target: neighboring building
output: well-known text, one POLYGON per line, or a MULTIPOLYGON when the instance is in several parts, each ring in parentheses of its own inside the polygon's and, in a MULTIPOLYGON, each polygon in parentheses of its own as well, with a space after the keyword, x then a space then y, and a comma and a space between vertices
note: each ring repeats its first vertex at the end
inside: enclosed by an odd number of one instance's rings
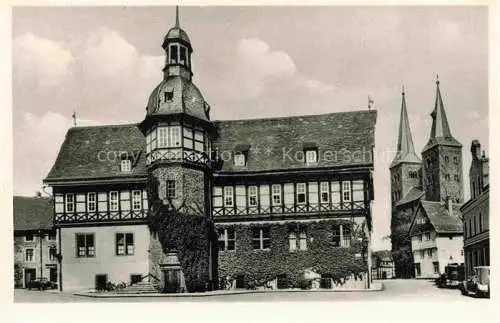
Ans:
POLYGON ((29 281, 41 277, 49 279, 53 282, 57 283, 58 279, 57 264, 57 239, 56 232, 53 226, 52 221, 54 213, 53 205, 53 201, 49 198, 39 196, 35 197, 28 197, 14 196, 13 201, 14 229, 14 280, 16 288, 25 287, 29 281))
POLYGON ((391 279, 395 277, 395 268, 394 263, 392 257, 392 252, 388 250, 384 250, 378 251, 372 253, 372 279, 391 279))
MULTIPOLYGON (((391 165, 391 188, 392 200, 391 235, 393 256, 395 263, 397 278, 420 277, 424 271, 421 267, 420 251, 422 247, 417 239, 417 245, 411 235, 420 235, 419 229, 411 228, 411 224, 420 213, 424 213, 432 206, 434 212, 439 212, 434 217, 456 222, 456 213, 451 219, 446 206, 448 202, 455 204, 453 208, 463 203, 462 170, 462 145, 452 136, 446 115, 438 81, 437 80, 435 106, 431 116, 433 120, 429 139, 422 152, 423 163, 415 153, 412 140, 406 108, 405 93, 403 95, 397 155, 391 165), (419 251, 415 253, 415 246, 419 251), (420 258, 415 260, 415 255, 420 258), (442 204, 440 208, 436 206, 442 204)), ((462 249, 455 243, 460 239, 453 234, 453 243, 446 248, 455 248, 448 251, 453 255, 460 254, 462 249)), ((440 258, 441 263, 435 268, 440 272, 450 261, 440 258)), ((437 250, 438 254, 444 253, 444 250, 437 250)), ((439 244, 434 247, 441 248, 439 244)), ((440 234, 438 229, 434 229, 440 234)))
POLYGON ((373 157, 376 111, 358 111, 308 116, 226 121, 210 121, 210 107, 192 81, 191 59, 192 47, 187 33, 180 28, 177 14, 176 26, 169 30, 162 45, 167 57, 162 81, 152 92, 147 103, 145 119, 139 124, 70 128, 55 163, 44 182, 53 187, 55 208, 55 226, 60 232, 62 285, 63 289, 101 288, 108 282, 134 282, 146 276, 153 277, 155 285, 165 291, 201 290, 213 288, 243 288, 256 286, 299 287, 302 278, 312 277, 325 288, 350 280, 348 286, 367 287, 370 257, 370 246, 373 157), (177 211, 185 221, 195 216, 197 228, 185 228, 185 235, 191 237, 194 231, 200 232, 199 238, 187 239, 179 235, 179 228, 172 225, 166 235, 151 222, 172 219, 177 211))
POLYGON ((463 225, 465 261, 466 277, 472 274, 474 266, 490 266, 489 243, 489 161, 484 152, 481 153, 481 146, 479 141, 473 140, 471 146, 472 160, 469 175, 471 198, 460 208, 463 215, 463 225))
POLYGON ((456 263, 460 264, 464 262, 463 243, 463 230, 459 205, 453 204, 450 199, 449 204, 444 204, 440 202, 422 200, 419 205, 409 231, 409 235, 411 239, 414 262, 415 274, 415 278, 435 278, 439 277, 440 273, 444 273, 444 268, 451 263, 456 263))

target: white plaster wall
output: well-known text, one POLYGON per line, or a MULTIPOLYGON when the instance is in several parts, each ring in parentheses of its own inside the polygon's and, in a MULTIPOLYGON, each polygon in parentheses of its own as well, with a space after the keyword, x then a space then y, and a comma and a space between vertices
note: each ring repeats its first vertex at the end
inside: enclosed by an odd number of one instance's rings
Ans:
POLYGON ((116 283, 121 281, 129 283, 131 274, 137 274, 144 275, 148 273, 149 267, 148 261, 149 239, 149 230, 146 224, 141 225, 79 227, 61 228, 62 264, 62 274, 63 290, 73 290, 95 288, 95 275, 102 274, 107 274, 109 281, 116 283), (95 257, 85 258, 80 258, 76 257, 76 233, 94 233, 95 245, 95 257), (117 256, 115 250, 115 237, 116 233, 134 233, 134 255, 117 256))
POLYGON ((462 255, 463 243, 463 235, 456 235, 451 238, 447 237, 438 237, 436 240, 436 244, 438 248, 438 257, 440 272, 443 273, 445 266, 451 263, 464 263, 464 256, 462 255))

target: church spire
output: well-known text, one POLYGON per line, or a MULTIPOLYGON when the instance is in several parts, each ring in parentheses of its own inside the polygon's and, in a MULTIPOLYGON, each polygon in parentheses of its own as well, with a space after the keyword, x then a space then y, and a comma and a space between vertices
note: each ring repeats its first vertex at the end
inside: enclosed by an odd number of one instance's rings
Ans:
POLYGON ((430 137, 426 147, 424 147, 424 151, 426 150, 435 144, 443 143, 455 145, 461 145, 452 135, 445 111, 443 102, 440 90, 440 84, 439 77, 437 74, 436 79, 436 93, 434 110, 432 111, 431 116, 433 120, 432 125, 430 137))
POLYGON ((417 163, 421 162, 415 152, 410 127, 407 111, 405 95, 404 86, 402 88, 402 99, 400 120, 398 140, 397 147, 397 152, 396 156, 391 164, 391 168, 402 162, 417 163))

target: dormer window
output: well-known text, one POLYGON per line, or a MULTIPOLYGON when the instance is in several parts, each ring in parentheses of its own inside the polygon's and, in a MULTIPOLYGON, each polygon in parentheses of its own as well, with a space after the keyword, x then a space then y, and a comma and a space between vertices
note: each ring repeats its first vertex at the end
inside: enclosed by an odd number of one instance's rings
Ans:
POLYGON ((305 163, 309 165, 310 164, 314 164, 318 162, 318 151, 317 144, 312 142, 305 142, 303 145, 303 149, 305 157, 305 163))
POLYGON ((305 156, 306 164, 312 164, 317 163, 317 150, 313 149, 311 149, 305 151, 305 156))
POLYGON ((131 166, 131 160, 129 159, 122 159, 121 162, 121 172, 130 172, 132 167, 131 166))
POLYGON ((242 167, 244 167, 246 164, 246 155, 241 152, 234 154, 234 162, 235 166, 242 167))
POLYGON ((164 100, 165 102, 169 102, 172 101, 173 97, 173 91, 171 90, 169 91, 165 91, 164 94, 164 100))

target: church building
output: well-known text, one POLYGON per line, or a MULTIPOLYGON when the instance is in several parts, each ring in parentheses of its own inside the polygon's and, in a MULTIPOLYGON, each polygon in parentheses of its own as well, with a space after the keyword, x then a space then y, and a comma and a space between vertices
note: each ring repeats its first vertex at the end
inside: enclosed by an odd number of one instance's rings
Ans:
POLYGON ((422 277, 424 263, 431 262, 428 266, 431 278, 443 272, 445 265, 454 262, 463 263, 461 214, 459 208, 463 202, 462 169, 462 146, 452 135, 445 111, 438 80, 436 84, 435 107, 431 114, 432 126, 429 139, 420 156, 415 153, 407 112, 405 94, 403 90, 397 153, 390 167, 391 179, 391 199, 392 203, 391 234, 392 249, 396 270, 396 277, 403 278, 422 277))
POLYGON ((57 231, 61 290, 105 289, 108 282, 132 285, 146 282, 162 292, 191 292, 218 289, 253 288, 369 288, 370 243, 373 191, 373 157, 376 111, 368 110, 278 118, 212 121, 210 117, 211 108, 193 81, 192 62, 193 48, 187 33, 181 28, 177 11, 175 26, 169 30, 162 43, 165 54, 164 78, 152 91, 146 103, 145 118, 139 123, 85 127, 76 126, 69 129, 53 166, 44 182, 52 187, 54 199, 54 224, 57 231))

